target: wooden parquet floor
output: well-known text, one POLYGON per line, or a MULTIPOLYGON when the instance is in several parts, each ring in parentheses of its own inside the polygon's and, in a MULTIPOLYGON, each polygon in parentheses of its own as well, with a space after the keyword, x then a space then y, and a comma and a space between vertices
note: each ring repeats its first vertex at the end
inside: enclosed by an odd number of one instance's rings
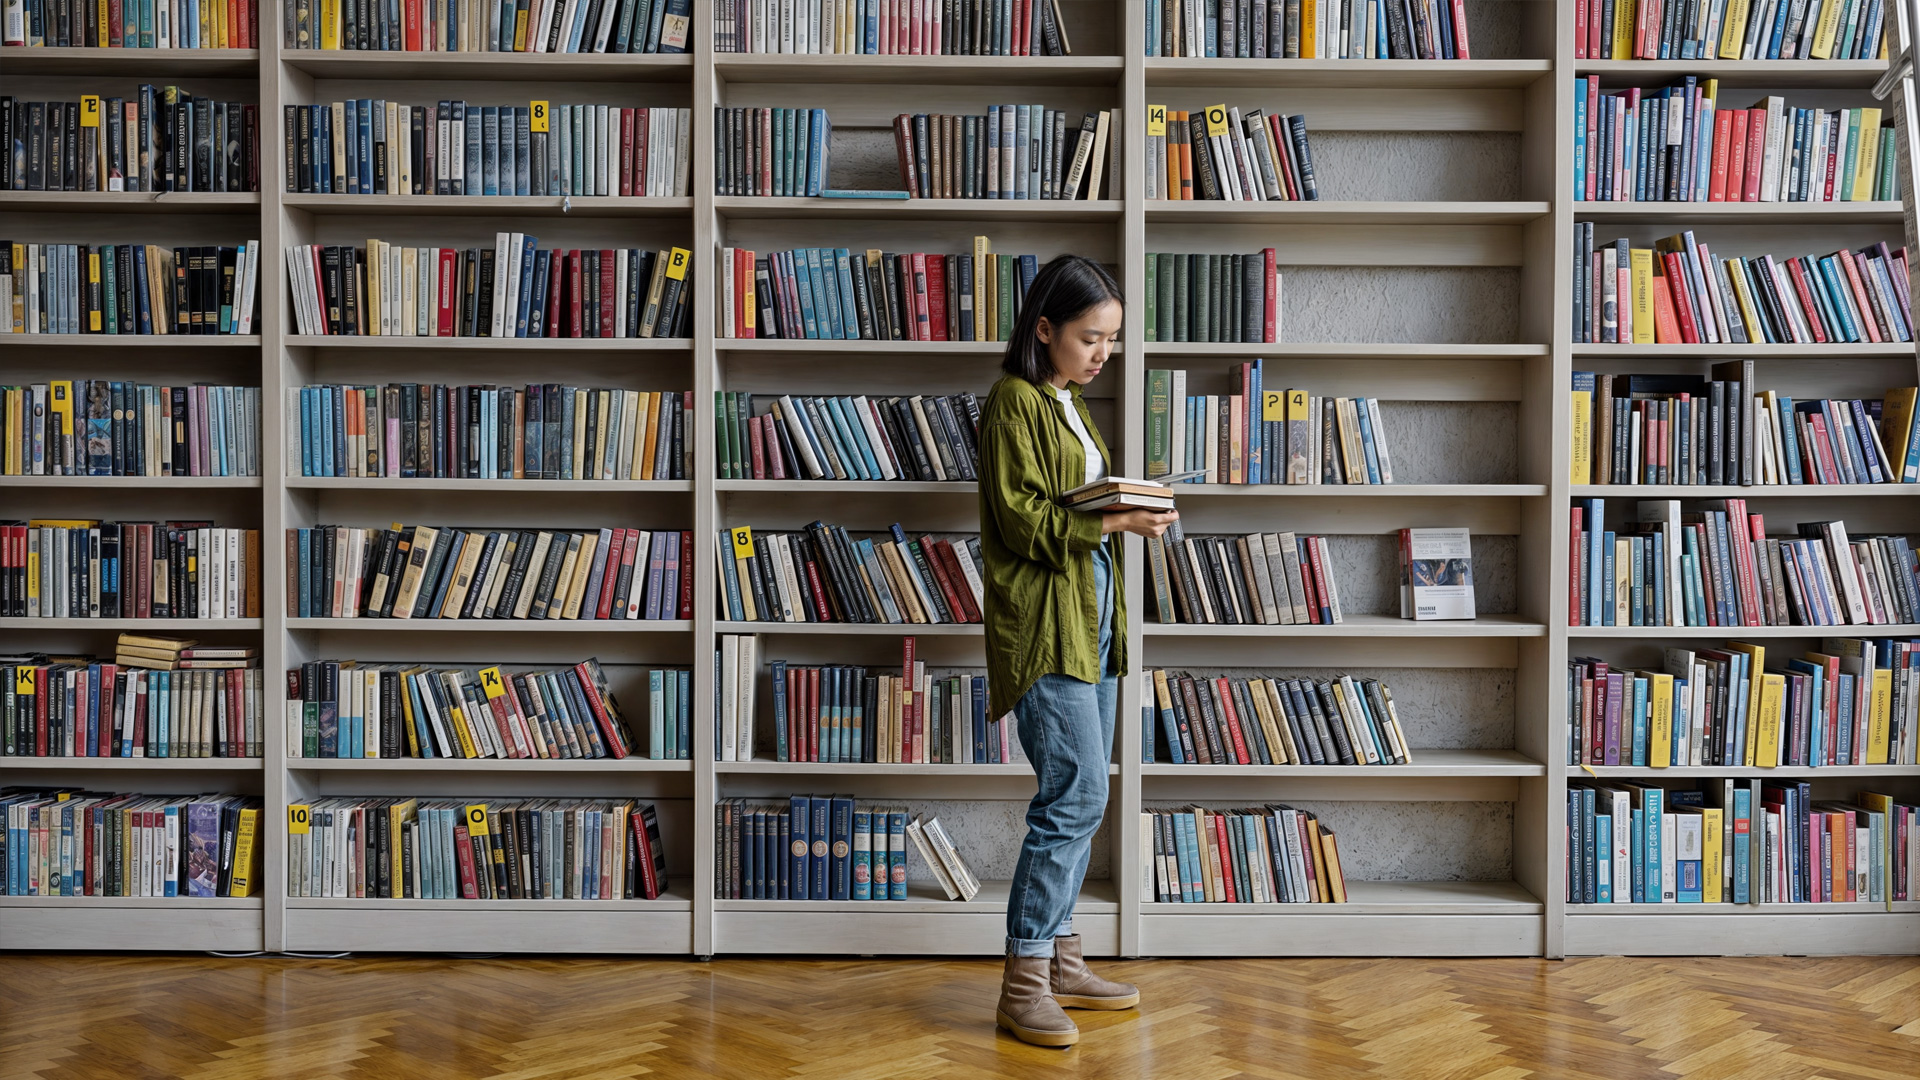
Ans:
POLYGON ((1188 1080, 1635 1080, 1913 1080, 1920 1075, 1920 958, 1138 961, 1097 964, 1104 973, 1141 984, 1144 1007, 1128 1013, 1077 1012, 1083 1042, 1066 1052, 1025 1046, 992 1029, 999 964, 986 961, 463 959, 365 958, 333 960, 41 955, 0 955, 0 1076, 8 1080, 255 1080, 625 1080, 631 1078, 878 1080, 1095 1077, 1188 1080))

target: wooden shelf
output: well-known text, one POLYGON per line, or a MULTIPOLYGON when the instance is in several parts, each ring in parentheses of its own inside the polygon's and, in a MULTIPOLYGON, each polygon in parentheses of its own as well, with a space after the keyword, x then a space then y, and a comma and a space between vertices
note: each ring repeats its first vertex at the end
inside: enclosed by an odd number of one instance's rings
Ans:
POLYGON ((1145 623, 1141 628, 1146 637, 1185 637, 1218 638, 1270 637, 1281 638, 1397 637, 1418 638, 1434 637, 1457 638, 1468 637, 1521 638, 1545 636, 1547 627, 1513 616, 1491 615, 1470 621, 1435 621, 1423 622, 1376 615, 1355 615, 1338 624, 1274 625, 1242 624, 1177 624, 1145 623))
POLYGON ((897 341, 818 339, 723 339, 714 340, 715 351, 721 353, 778 352, 831 353, 839 355, 894 355, 909 353, 921 357, 978 356, 1000 357, 1005 354, 1006 343, 996 341, 979 342, 965 341, 897 341))
POLYGON ((1580 765, 1563 766, 1569 779, 1596 778, 1601 779, 1624 778, 1696 777, 1707 778, 1818 778, 1865 779, 1881 777, 1903 777, 1920 776, 1920 765, 1806 766, 1781 766, 1770 768, 1735 766, 1675 766, 1663 768, 1595 765, 1590 773, 1580 765))
POLYGON ((1887 68, 1886 60, 1839 61, 1697 60, 1578 60, 1574 66, 1574 76, 1600 75, 1603 88, 1638 86, 1653 87, 1691 75, 1720 80, 1723 85, 1735 84, 1741 87, 1863 89, 1872 88, 1887 68))
POLYGON ((1840 202, 1598 202, 1579 201, 1572 204, 1576 219, 1609 222, 1704 222, 1747 225, 1872 223, 1898 225, 1902 219, 1902 204, 1896 201, 1840 202))
POLYGON ((151 216, 185 214, 203 215, 224 214, 257 218, 261 200, 260 193, 29 191, 0 191, 0 213, 35 213, 39 212, 113 214, 151 216))
POLYGON ((692 628, 688 620, 445 619, 346 618, 289 617, 284 621, 290 630, 322 630, 451 634, 476 631, 518 633, 686 633, 692 628))
POLYGON ((202 951, 245 952, 263 949, 264 902, 262 898, 192 898, 50 897, 0 896, 0 950, 167 951, 202 951))
POLYGON ((1148 902, 1141 905, 1145 918, 1194 914, 1260 915, 1264 914, 1299 915, 1308 917, 1353 915, 1432 914, 1487 915, 1539 914, 1543 907, 1540 900, 1513 882, 1424 881, 1347 882, 1348 902, 1275 904, 1210 903, 1202 904, 1148 902))
POLYGON ((259 348, 263 341, 259 335, 188 335, 22 334, 0 333, 0 349, 64 349, 85 348, 130 349, 198 349, 202 348, 227 349, 259 348))
POLYGON ((1118 223, 1124 203, 1114 200, 885 199, 849 199, 814 197, 719 196, 714 199, 715 210, 723 217, 731 220, 870 219, 980 222, 1044 221, 1048 223, 1118 223))
POLYGON ((685 219, 692 211, 692 199, 684 197, 666 198, 607 196, 523 196, 308 194, 287 193, 280 198, 283 206, 316 214, 338 216, 376 216, 487 217, 491 216, 685 219))
POLYGON ((11 76, 115 75, 120 77, 149 75, 160 76, 189 75, 210 78, 256 79, 261 62, 258 49, 135 49, 100 47, 50 47, 0 46, 0 70, 11 76))
MULTIPOLYGON (((846 762, 838 763, 783 762, 763 757, 748 761, 721 761, 714 764, 718 774, 871 777, 919 776, 924 777, 975 777, 988 776, 1033 779, 1033 767, 1028 762, 994 763, 875 763, 846 762)), ((1119 765, 1109 765, 1109 775, 1119 775, 1119 765)))
POLYGON ((1565 948, 1566 955, 1774 955, 1788 953, 1796 956, 1897 954, 1911 955, 1920 936, 1920 914, 1885 910, 1883 905, 1823 904, 1761 905, 1757 908, 1731 905, 1566 905, 1565 948), (1624 909, 1653 908, 1643 912, 1624 909))
POLYGON ((593 493, 689 493, 695 488, 691 481, 677 480, 557 480, 381 477, 321 477, 287 476, 283 485, 290 490, 335 490, 400 492, 425 491, 512 493, 516 496, 545 493, 558 494, 593 493))
POLYGON ((259 476, 176 476, 154 477, 112 476, 28 476, 0 475, 0 487, 65 489, 148 490, 259 490, 264 484, 259 476))
POLYGON ((1546 485, 1514 484, 1422 484, 1345 485, 1335 484, 1305 485, 1266 484, 1250 485, 1181 483, 1172 486, 1179 499, 1195 497, 1221 497, 1448 498, 1491 497, 1539 497, 1549 493, 1546 485))
MULTIPOLYGON (((946 912, 989 914, 1004 918, 1010 885, 1007 880, 981 880, 979 891, 971 901, 949 900, 929 875, 924 880, 909 880, 909 899, 902 901, 887 900, 845 901, 721 899, 714 900, 716 912, 734 914, 830 913, 881 916, 936 914, 946 912)), ((1081 914, 1111 914, 1118 910, 1118 901, 1111 881, 1089 879, 1083 883, 1080 897, 1074 908, 1076 925, 1081 914)))
POLYGON ((686 954, 692 949, 692 901, 686 892, 667 891, 659 900, 430 900, 287 898, 286 903, 286 948, 290 950, 343 950, 359 952, 649 953, 686 954))
POLYGON ((803 55, 715 53, 712 59, 716 75, 723 83, 782 83, 860 85, 903 83, 915 85, 1007 86, 1117 86, 1126 64, 1121 56, 1048 56, 1030 57, 882 55, 803 55))
POLYGON ((381 349, 445 350, 487 352, 502 351, 543 351, 547 350, 589 352, 684 351, 692 348, 692 340, 684 338, 537 338, 356 336, 352 335, 308 335, 288 334, 285 343, 290 347, 315 347, 370 350, 381 349))
POLYGON ((1364 201, 1233 201, 1199 200, 1189 201, 1149 200, 1146 204, 1146 221, 1151 225, 1209 224, 1318 225, 1353 224, 1401 225, 1470 225, 1523 224, 1549 215, 1551 203, 1543 202, 1364 201))
POLYGON ((1527 360, 1548 358, 1552 352, 1548 346, 1531 344, 1332 343, 1226 343, 1204 342, 1147 342, 1142 346, 1154 361, 1159 357, 1238 356, 1278 359, 1407 360, 1453 361, 1460 360, 1527 360))
POLYGON ((563 759, 421 758, 286 758, 285 765, 289 770, 328 772, 387 772, 465 774, 470 772, 487 773, 668 773, 691 774, 693 765, 687 759, 654 759, 631 756, 624 758, 563 759))
POLYGON ((1484 89, 1515 88, 1529 85, 1551 72, 1551 60, 1437 60, 1433 61, 1332 59, 1326 60, 1146 57, 1143 64, 1148 89, 1198 87, 1382 89, 1484 89))
POLYGON ((1159 777, 1176 777, 1183 780, 1212 777, 1314 778, 1447 777, 1531 777, 1548 775, 1548 766, 1511 750, 1431 749, 1413 748, 1409 765, 1234 765, 1154 763, 1141 765, 1141 774, 1147 782, 1159 777))
POLYGON ((1920 625, 1908 624, 1887 625, 1791 626, 1732 626, 1698 627, 1644 626, 1609 627, 1573 626, 1567 627, 1568 639, 1599 638, 1700 638, 1717 637, 1738 639, 1759 638, 1854 637, 1904 637, 1920 634, 1920 625))
POLYGON ((871 494, 934 494, 978 497, 978 484, 973 481, 893 481, 825 480, 754 480, 731 479, 714 481, 715 490, 738 492, 769 492, 871 494))
POLYGON ((1920 495, 1920 484, 1809 484, 1805 485, 1756 485, 1752 486, 1700 485, 1573 485, 1570 489, 1572 496, 1578 498, 1666 499, 1677 498, 1702 498, 1706 499, 1788 497, 1847 497, 1920 495))
POLYGON ((1760 360, 1843 359, 1896 359, 1915 360, 1916 346, 1910 342, 1886 343, 1788 344, 1748 344, 1730 343, 1708 344, 1574 344, 1571 349, 1574 359, 1638 360, 1656 357, 1711 359, 1748 358, 1760 360))
POLYGON ((695 58, 690 54, 519 53, 507 52, 403 52, 309 50, 281 49, 281 61, 287 68, 324 79, 425 80, 472 79, 519 82, 526 81, 691 83, 695 58))
POLYGON ((231 772, 262 772, 263 759, 214 757, 202 758, 117 757, 40 757, 0 756, 0 772, 11 770, 96 770, 117 771, 198 772, 208 771, 231 772))
POLYGON ((774 622, 715 620, 714 631, 720 634, 887 636, 983 636, 981 624, 872 623, 810 622, 774 622))

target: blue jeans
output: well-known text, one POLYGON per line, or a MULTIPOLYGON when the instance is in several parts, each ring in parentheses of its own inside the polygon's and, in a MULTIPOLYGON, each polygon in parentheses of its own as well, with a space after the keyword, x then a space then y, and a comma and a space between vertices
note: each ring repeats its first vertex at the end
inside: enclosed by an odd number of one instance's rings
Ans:
POLYGON ((1036 774, 1039 788, 1027 811, 1027 831, 1011 884, 1008 912, 1007 954, 1028 957, 1052 957, 1055 936, 1072 934, 1071 916, 1089 861, 1092 838, 1104 815, 1107 801, 1117 679, 1107 672, 1112 644, 1114 608, 1107 551, 1104 544, 1093 553, 1095 590, 1100 594, 1098 644, 1102 679, 1093 685, 1059 673, 1043 674, 1014 707, 1020 739, 1036 774))

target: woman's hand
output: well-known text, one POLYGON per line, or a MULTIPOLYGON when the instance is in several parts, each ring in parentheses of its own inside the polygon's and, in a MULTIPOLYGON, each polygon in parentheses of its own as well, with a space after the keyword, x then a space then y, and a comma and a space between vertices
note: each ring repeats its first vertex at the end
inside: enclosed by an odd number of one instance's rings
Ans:
POLYGON ((1123 531, 1150 538, 1159 538, 1179 516, 1176 510, 1161 511, 1145 509, 1114 510, 1104 516, 1102 524, 1103 534, 1123 531))

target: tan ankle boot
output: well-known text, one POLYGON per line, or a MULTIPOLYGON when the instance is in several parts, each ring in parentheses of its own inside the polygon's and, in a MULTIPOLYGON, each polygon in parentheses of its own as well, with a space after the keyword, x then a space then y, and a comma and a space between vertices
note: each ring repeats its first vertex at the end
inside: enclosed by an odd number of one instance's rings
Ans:
POLYGON ((1064 1047, 1074 1045, 1080 1036, 1077 1027, 1065 1014, 1048 991, 1049 958, 1008 956, 1005 962, 1002 989, 997 1008, 997 1023, 1022 1041, 1039 1046, 1064 1047))
POLYGON ((1086 966, 1082 953, 1082 942, 1079 934, 1054 938, 1055 953, 1050 965, 1050 986, 1055 1001, 1062 1007, 1101 1010, 1119 1010, 1135 1007, 1139 1000, 1138 989, 1134 985, 1109 981, 1094 974, 1086 966))

